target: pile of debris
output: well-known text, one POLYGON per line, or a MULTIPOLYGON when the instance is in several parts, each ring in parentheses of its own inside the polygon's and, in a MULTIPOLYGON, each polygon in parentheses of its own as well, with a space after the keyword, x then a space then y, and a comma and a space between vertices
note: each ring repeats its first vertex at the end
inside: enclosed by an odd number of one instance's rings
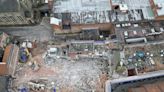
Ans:
POLYGON ((74 92, 80 91, 85 92, 91 91, 95 91, 96 88, 101 81, 100 78, 101 74, 106 73, 108 71, 108 67, 106 63, 107 63, 106 61, 102 61, 98 59, 94 59, 86 58, 87 59, 82 59, 78 61, 74 62, 70 62, 67 60, 63 59, 60 61, 61 60, 57 60, 53 66, 54 67, 58 70, 58 74, 54 77, 55 85, 56 83, 55 87, 57 87, 57 89, 61 90, 61 89, 69 87, 69 88, 73 88, 74 92))
MULTIPOLYGON (((79 60, 75 62, 71 62, 66 59, 64 59, 60 58, 56 60, 53 65, 49 66, 48 66, 45 64, 41 65, 41 66, 41 70, 37 71, 33 72, 31 72, 29 70, 27 71, 31 73, 26 73, 23 75, 19 75, 20 79, 16 82, 20 85, 27 84, 21 88, 23 89, 27 88, 30 92, 50 92, 48 91, 52 92, 52 90, 57 90, 55 91, 60 92, 62 91, 67 92, 69 89, 70 91, 71 92, 87 92, 101 90, 100 92, 104 89, 105 82, 108 78, 108 61, 101 58, 97 59, 91 58, 79 59, 79 60), (50 72, 49 68, 50 69, 54 71, 54 73, 44 74, 44 72, 50 72), (44 70, 42 70, 43 69, 44 67, 44 70)), ((26 69, 28 69, 27 68, 23 68, 26 69)), ((26 72, 27 70, 26 71, 23 72, 26 72)))

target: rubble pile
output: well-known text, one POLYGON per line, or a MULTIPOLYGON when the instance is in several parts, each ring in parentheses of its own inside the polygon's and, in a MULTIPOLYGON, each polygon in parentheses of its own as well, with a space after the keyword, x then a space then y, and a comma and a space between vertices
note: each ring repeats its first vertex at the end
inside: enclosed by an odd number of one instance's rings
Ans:
MULTIPOLYGON (((23 65, 19 68, 17 68, 17 71, 16 76, 20 78, 16 80, 15 81, 15 85, 18 87, 23 85, 23 84, 27 85, 22 89, 26 88, 31 91, 48 92, 54 90, 66 92, 68 91, 73 92, 83 92, 100 91, 104 90, 105 86, 105 82, 108 78, 108 73, 109 69, 108 65, 109 61, 108 60, 109 58, 107 57, 109 53, 104 50, 104 48, 100 45, 95 48, 97 55, 96 53, 95 55, 93 50, 88 50, 92 53, 91 57, 86 53, 85 55, 85 52, 80 54, 77 53, 76 56, 79 58, 73 59, 68 56, 69 50, 67 44, 65 45, 48 45, 47 48, 45 43, 45 45, 41 45, 33 46, 36 44, 32 43, 33 48, 29 49, 29 57, 26 63, 21 64, 19 65, 23 65), (40 82, 41 78, 46 78, 44 82, 40 82), (101 52, 105 52, 100 55, 99 52, 101 52), (40 52, 36 50, 41 49, 40 52), (100 51, 100 47, 102 47, 101 51, 100 51)), ((28 46, 23 46, 26 47, 28 46)))
POLYGON ((79 91, 84 92, 92 91, 96 89, 98 81, 99 83, 100 81, 100 76, 103 72, 105 69, 105 61, 100 63, 100 61, 96 59, 83 59, 85 60, 75 61, 77 62, 72 62, 65 60, 61 60, 56 61, 53 67, 59 68, 58 69, 58 73, 54 79, 56 85, 55 85, 60 91, 62 88, 71 87, 73 88, 75 92, 79 91))

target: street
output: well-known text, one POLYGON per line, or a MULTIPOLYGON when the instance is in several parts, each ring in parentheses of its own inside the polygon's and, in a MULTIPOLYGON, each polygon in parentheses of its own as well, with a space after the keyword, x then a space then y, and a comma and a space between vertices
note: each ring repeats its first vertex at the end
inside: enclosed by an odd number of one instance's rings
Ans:
POLYGON ((10 35, 21 37, 22 39, 26 39, 32 41, 36 40, 39 41, 47 41, 51 39, 53 35, 53 32, 50 25, 49 24, 49 18, 43 18, 42 22, 38 25, 34 26, 30 26, 18 27, 0 27, 0 32, 4 32, 9 34, 10 35))

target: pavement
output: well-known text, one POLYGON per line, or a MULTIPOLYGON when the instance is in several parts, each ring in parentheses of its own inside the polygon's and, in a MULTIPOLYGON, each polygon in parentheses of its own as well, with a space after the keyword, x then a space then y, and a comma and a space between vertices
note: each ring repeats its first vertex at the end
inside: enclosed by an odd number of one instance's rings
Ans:
POLYGON ((38 41, 42 41, 40 42, 45 41, 46 41, 50 40, 53 36, 53 32, 50 25, 49 24, 49 18, 43 18, 42 22, 38 25, 34 26, 30 26, 16 27, 0 27, 0 32, 5 32, 9 34, 10 35, 21 37, 23 39, 27 39, 31 41, 37 40, 38 41))

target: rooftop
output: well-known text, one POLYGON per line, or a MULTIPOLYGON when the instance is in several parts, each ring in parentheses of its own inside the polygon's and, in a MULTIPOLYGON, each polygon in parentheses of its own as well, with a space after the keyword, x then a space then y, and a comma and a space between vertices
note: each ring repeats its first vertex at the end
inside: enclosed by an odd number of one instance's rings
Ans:
POLYGON ((164 86, 164 82, 156 82, 158 83, 148 84, 135 88, 131 88, 130 87, 129 92, 163 92, 164 91, 163 86, 164 86))
POLYGON ((123 78, 116 79, 107 81, 106 84, 106 92, 145 92, 145 91, 147 92, 161 92, 158 91, 152 91, 154 90, 153 88, 155 88, 156 89, 158 85, 158 88, 160 88, 161 91, 162 92, 163 92, 163 90, 163 88, 162 89, 161 86, 163 87, 163 84, 164 79, 163 74, 163 70, 159 70, 161 71, 149 72, 145 74, 134 76, 123 78), (131 88, 138 88, 134 90, 140 90, 138 91, 127 91, 131 88), (148 89, 144 91, 142 91, 144 90, 143 87, 147 87, 148 89), (151 89, 153 89, 153 90, 149 91, 150 87, 152 87, 151 89), (153 87, 154 85, 156 87, 153 87))
POLYGON ((18 11, 19 7, 18 2, 17 0, 0 0, 0 13, 3 12, 13 12, 18 11))
POLYGON ((159 9, 157 9, 157 12, 158 16, 164 15, 164 0, 154 0, 155 6, 156 4, 159 9))
POLYGON ((142 16, 143 18, 144 19, 149 20, 154 19, 154 15, 150 6, 150 4, 149 0, 112 0, 112 5, 115 6, 119 6, 120 10, 123 11, 128 11, 128 13, 120 13, 120 11, 118 15, 117 13, 117 17, 115 13, 112 17, 112 21, 118 20, 121 21, 129 21, 130 19, 130 21, 134 20, 132 21, 142 20, 142 16), (120 6, 122 5, 125 7, 120 6), (130 16, 132 17, 129 17, 130 16), (116 17, 118 18, 115 18, 116 17))
POLYGON ((59 13, 72 12, 78 12, 93 11, 104 11, 111 10, 110 4, 109 0, 56 0, 54 4, 54 6, 53 10, 55 13, 59 13))
POLYGON ((53 9, 53 13, 65 13, 63 14, 62 14, 62 18, 59 19, 65 20, 66 17, 67 21, 69 19, 71 19, 72 23, 77 24, 84 24, 101 23, 109 23, 110 21, 109 14, 109 10, 110 12, 111 8, 109 0, 61 0, 63 1, 59 0, 57 0, 54 2, 53 9), (69 14, 66 14, 67 13, 69 14))

